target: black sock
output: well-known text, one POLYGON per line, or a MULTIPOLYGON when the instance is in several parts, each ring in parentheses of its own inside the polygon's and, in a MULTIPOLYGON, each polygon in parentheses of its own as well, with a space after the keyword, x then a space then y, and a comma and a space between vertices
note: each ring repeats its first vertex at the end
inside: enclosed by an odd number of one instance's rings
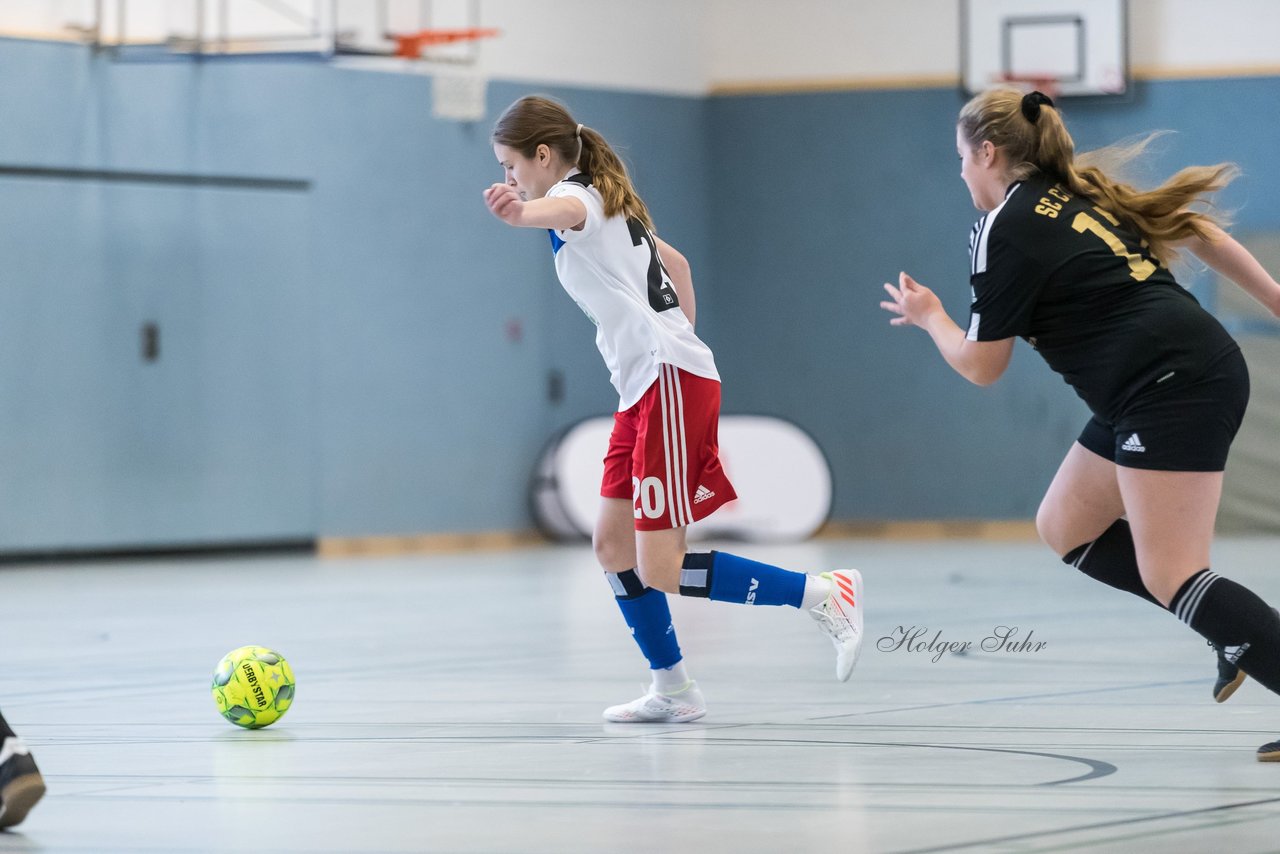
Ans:
POLYGON ((1228 659, 1235 661, 1245 673, 1275 693, 1280 694, 1280 616, 1258 596, 1238 583, 1217 575, 1207 568, 1188 579, 1174 597, 1169 608, 1177 617, 1213 643, 1223 647, 1228 659))
POLYGON ((1129 592, 1159 606, 1164 607, 1146 588, 1140 576, 1135 549, 1129 524, 1126 520, 1119 519, 1096 540, 1078 547, 1063 557, 1063 562, 1075 567, 1088 576, 1112 587, 1129 592))

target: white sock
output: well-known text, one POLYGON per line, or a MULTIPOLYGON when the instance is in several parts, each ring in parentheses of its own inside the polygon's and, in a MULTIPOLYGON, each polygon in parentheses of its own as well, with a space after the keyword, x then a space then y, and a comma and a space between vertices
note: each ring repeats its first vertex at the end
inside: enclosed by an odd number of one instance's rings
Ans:
POLYGON ((832 581, 819 575, 807 575, 801 606, 801 610, 810 610, 825 601, 832 591, 832 581))
POLYGON ((684 689, 690 681, 682 659, 671 667, 651 670, 653 681, 658 693, 667 694, 677 693, 684 689))

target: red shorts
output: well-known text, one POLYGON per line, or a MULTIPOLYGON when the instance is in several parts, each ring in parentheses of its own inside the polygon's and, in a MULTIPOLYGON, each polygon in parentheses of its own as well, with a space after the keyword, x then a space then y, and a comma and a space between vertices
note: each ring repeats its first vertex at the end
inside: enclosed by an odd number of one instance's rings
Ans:
POLYGON ((737 496, 718 459, 718 422, 720 403, 720 383, 663 363, 659 377, 638 402, 627 410, 617 413, 605 460, 601 495, 605 498, 631 499, 634 503, 636 530, 662 530, 680 528, 705 517, 737 496))

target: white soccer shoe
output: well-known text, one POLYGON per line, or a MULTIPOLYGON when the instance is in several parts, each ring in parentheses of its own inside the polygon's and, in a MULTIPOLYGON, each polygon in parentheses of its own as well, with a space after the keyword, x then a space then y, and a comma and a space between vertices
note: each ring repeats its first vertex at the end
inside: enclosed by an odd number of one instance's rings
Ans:
POLYGON ((694 721, 704 716, 707 710, 704 698, 696 683, 691 680, 684 688, 677 692, 666 694, 659 693, 654 685, 649 686, 645 695, 629 703, 608 707, 603 714, 604 719, 611 722, 674 723, 694 721))
POLYGON ((832 589, 825 601, 811 609, 810 613, 823 632, 830 636, 837 653, 836 672, 837 678, 842 682, 848 680, 858 659, 863 641, 863 583, 861 575, 855 568, 822 573, 822 577, 828 579, 832 585, 832 589))

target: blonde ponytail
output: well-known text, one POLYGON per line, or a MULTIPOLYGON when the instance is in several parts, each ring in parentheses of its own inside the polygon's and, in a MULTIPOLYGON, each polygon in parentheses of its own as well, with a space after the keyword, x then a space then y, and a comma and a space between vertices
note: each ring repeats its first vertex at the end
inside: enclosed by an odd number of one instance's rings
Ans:
POLYGON ((647 207, 635 190, 625 166, 618 156, 603 137, 591 128, 583 127, 581 132, 582 152, 578 165, 585 172, 591 175, 593 184, 602 195, 606 215, 611 217, 620 214, 638 219, 648 229, 653 230, 653 224, 647 207))
POLYGON ((1074 143, 1055 105, 1038 92, 1027 96, 1015 89, 991 89, 972 98, 961 111, 958 124, 962 134, 972 147, 986 140, 1004 152, 1011 166, 1011 179, 1022 180, 1039 171, 1060 181, 1071 192, 1092 199, 1103 208, 1132 224, 1148 241, 1151 254, 1168 267, 1177 257, 1175 244, 1188 237, 1209 237, 1211 226, 1221 225, 1221 218, 1191 208, 1209 203, 1208 197, 1227 186, 1240 173, 1236 166, 1229 163, 1184 168, 1154 189, 1144 191, 1113 177, 1138 160, 1156 134, 1151 134, 1135 143, 1114 146, 1075 156, 1074 143))

